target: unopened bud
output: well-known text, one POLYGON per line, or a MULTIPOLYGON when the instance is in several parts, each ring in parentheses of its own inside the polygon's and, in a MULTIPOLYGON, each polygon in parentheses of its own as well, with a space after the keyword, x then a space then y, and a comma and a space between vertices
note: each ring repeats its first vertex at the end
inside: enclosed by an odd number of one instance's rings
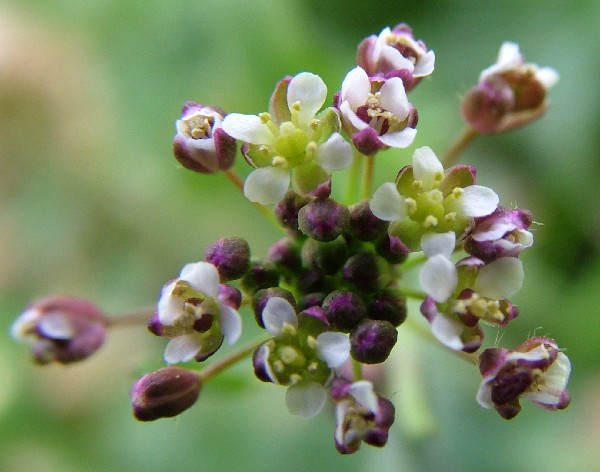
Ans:
POLYGON ((233 237, 229 238, 223 238, 210 245, 205 252, 205 260, 215 266, 219 273, 221 280, 224 282, 241 278, 250 269, 250 249, 246 240, 239 237, 233 237))
POLYGON ((147 374, 138 380, 133 387, 131 395, 134 416, 141 421, 152 421, 157 419, 176 416, 189 408, 197 401, 201 388, 201 384, 198 374, 183 368, 173 367, 166 367, 152 373, 147 374))

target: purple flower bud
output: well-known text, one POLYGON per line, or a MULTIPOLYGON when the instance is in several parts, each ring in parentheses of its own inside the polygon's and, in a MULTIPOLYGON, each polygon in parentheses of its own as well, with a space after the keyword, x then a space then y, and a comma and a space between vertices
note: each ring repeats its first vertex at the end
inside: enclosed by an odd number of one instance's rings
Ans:
POLYGON ((106 328, 108 320, 100 309, 88 300, 62 296, 50 296, 32 303, 26 309, 12 325, 11 333, 14 338, 30 345, 36 363, 47 364, 54 361, 65 364, 82 360, 90 356, 100 348, 104 341, 106 328))
POLYGON ((208 246, 205 252, 205 261, 210 263, 216 267, 219 273, 220 279, 224 282, 241 278, 250 269, 250 249, 246 240, 239 237, 232 237, 230 238, 223 238, 208 246))
POLYGON ((326 295, 322 292, 313 292, 307 294, 300 298, 297 305, 298 311, 302 311, 311 307, 316 306, 321 307, 326 295))
POLYGON ((267 255, 267 260, 279 268, 292 273, 296 273, 300 270, 302 263, 300 255, 300 248, 297 241, 289 237, 284 237, 272 245, 269 249, 267 255))
POLYGON ((242 295, 239 289, 230 285, 224 284, 220 284, 218 294, 218 300, 236 310, 240 308, 242 301, 242 295))
POLYGON ((297 193, 294 190, 290 189, 280 201, 274 206, 274 213, 276 218, 282 226, 290 230, 294 234, 299 233, 298 222, 298 214, 301 208, 310 203, 311 198, 297 193))
POLYGON ((262 312, 269 299, 276 297, 282 298, 286 300, 294 307, 296 306, 296 302, 291 292, 279 287, 269 287, 271 288, 262 289, 257 291, 252 298, 252 307, 256 321, 261 328, 265 328, 262 318, 262 312))
POLYGON ((275 345, 274 340, 269 340, 262 344, 254 351, 252 360, 255 375, 260 381, 271 383, 276 383, 276 378, 271 369, 269 362, 269 357, 271 352, 275 345))
POLYGON ((483 379, 476 397, 482 407, 493 408, 505 419, 511 419, 519 413, 521 407, 519 402, 520 398, 527 398, 544 409, 551 410, 563 409, 567 407, 570 401, 570 396, 566 388, 571 369, 570 361, 566 355, 560 351, 554 340, 542 337, 534 337, 527 340, 512 351, 504 348, 493 348, 487 349, 480 355, 480 369, 483 379))
POLYGON ((181 118, 176 123, 177 133, 173 140, 173 147, 174 155, 181 165, 190 170, 202 173, 212 173, 230 168, 233 164, 237 150, 236 141, 221 128, 221 123, 225 115, 223 110, 193 102, 187 102, 183 105, 181 118))
POLYGON ((341 331, 346 332, 352 331, 361 321, 367 317, 367 310, 366 305, 362 298, 358 294, 348 291, 337 290, 330 293, 325 299, 323 305, 328 321, 341 331))
POLYGON ((322 242, 312 239, 307 239, 303 246, 301 254, 305 265, 317 272, 327 275, 331 275, 335 274, 341 269, 347 258, 347 245, 343 237, 339 237, 331 242, 322 242))
POLYGON ((518 257, 521 251, 533 245, 533 235, 528 230, 533 220, 531 213, 523 209, 517 209, 511 210, 500 207, 496 211, 485 217, 476 218, 473 227, 464 243, 465 250, 469 253, 487 263, 502 257, 518 257))
POLYGON ((390 322, 394 326, 398 326, 404 322, 407 316, 407 311, 406 298, 399 290, 386 289, 377 294, 375 298, 368 304, 368 317, 375 320, 382 320, 390 322))
POLYGON ((300 231, 312 238, 322 242, 329 242, 336 239, 348 225, 350 217, 350 213, 347 207, 338 203, 331 199, 325 199, 317 198, 307 205, 301 208, 298 214, 298 222, 300 231))
POLYGON ((141 421, 151 421, 162 418, 175 416, 188 409, 197 401, 201 388, 201 383, 198 374, 182 368, 168 367, 145 375, 136 382, 132 390, 131 397, 134 416, 141 421))
POLYGON ((359 362, 366 364, 377 364, 385 361, 388 357, 397 340, 397 330, 390 322, 379 320, 364 320, 350 333, 351 351, 352 357, 359 362))
POLYGON ((344 279, 356 287, 366 291, 371 291, 384 286, 388 284, 389 280, 389 267, 383 259, 370 252, 362 251, 349 258, 343 266, 342 273, 344 279))
POLYGON ((242 290, 248 294, 253 294, 257 291, 264 288, 274 287, 279 284, 279 273, 273 265, 265 261, 266 262, 254 262, 240 281, 242 290))
POLYGON ((376 247, 377 254, 382 257, 391 264, 400 264, 406 260, 410 252, 410 248, 402 242, 400 238, 394 235, 386 235, 377 242, 376 247))
POLYGON ((350 217, 347 231, 351 236, 356 238, 361 241, 372 241, 386 234, 388 229, 389 223, 378 218, 371 212, 368 199, 353 205, 350 209, 350 217))

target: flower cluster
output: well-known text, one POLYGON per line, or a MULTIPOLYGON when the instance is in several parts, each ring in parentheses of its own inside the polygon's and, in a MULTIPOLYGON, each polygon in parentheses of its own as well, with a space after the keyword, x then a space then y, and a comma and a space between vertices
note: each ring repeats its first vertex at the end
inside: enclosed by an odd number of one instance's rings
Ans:
MULTIPOLYGON (((242 237, 222 238, 207 248, 203 260, 184 265, 178 277, 166 282, 146 325, 151 333, 168 339, 164 354, 165 363, 206 362, 223 344, 234 345, 241 336, 244 311, 251 312, 263 335, 261 339, 197 372, 193 367, 165 367, 142 377, 131 390, 134 416, 143 422, 180 414, 196 402, 203 384, 238 360, 251 355, 254 374, 261 381, 287 387, 285 401, 290 412, 307 419, 319 413, 329 399, 335 406, 334 444, 341 454, 355 453, 362 443, 384 447, 395 416, 395 406, 362 377, 365 366, 385 363, 396 344, 399 330, 408 316, 408 298, 419 300, 424 327, 429 323, 432 340, 461 355, 473 356, 485 342, 485 324, 504 329, 520 312, 510 299, 521 289, 524 273, 520 253, 533 245, 532 216, 526 209, 501 207, 498 195, 490 188, 477 184, 475 167, 453 162, 454 155, 440 160, 429 146, 418 147, 398 167, 397 177, 372 191, 375 159, 382 150, 410 148, 417 134, 418 114, 407 94, 434 70, 435 56, 405 23, 364 39, 358 47, 357 64, 348 72, 330 106, 323 109, 328 91, 322 79, 309 71, 285 77, 275 85, 267 112, 254 115, 231 113, 191 101, 184 105, 173 142, 174 156, 185 168, 202 173, 226 172, 249 200, 263 212, 270 212, 285 234, 261 258, 252 256, 248 242, 242 237), (349 168, 355 177, 348 179, 347 199, 340 198, 331 173, 349 168), (232 168, 238 146, 250 169, 244 181, 232 168), (402 273, 419 264, 418 289, 404 282, 402 273), (360 169, 364 167, 362 199, 354 197, 360 169)), ((534 336, 513 350, 497 347, 482 350, 478 363, 483 379, 476 399, 484 408, 494 407, 503 418, 511 419, 520 411, 520 398, 527 398, 547 410, 565 409, 571 399, 566 388, 571 364, 554 340, 534 336)), ((559 76, 553 70, 524 63, 515 44, 503 44, 498 63, 482 72, 478 85, 466 94, 460 109, 472 133, 495 133, 519 127, 540 116, 547 108, 546 92, 559 76)), ((90 356, 100 345, 108 322, 92 303, 74 299, 52 298, 34 304, 13 325, 13 335, 31 342, 37 362, 70 362, 90 356)))

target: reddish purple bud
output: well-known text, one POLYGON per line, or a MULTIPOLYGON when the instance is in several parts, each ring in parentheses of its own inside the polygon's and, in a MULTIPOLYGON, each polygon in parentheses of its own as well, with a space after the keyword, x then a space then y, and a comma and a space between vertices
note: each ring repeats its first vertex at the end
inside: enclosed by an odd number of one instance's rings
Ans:
POLYGON ((335 240, 345 229, 348 225, 350 218, 350 213, 348 208, 331 199, 327 199, 317 198, 307 205, 301 208, 298 214, 298 225, 301 232, 314 239, 323 242, 329 242, 335 240))
POLYGON ((356 287, 366 291, 371 291, 386 285, 389 281, 388 266, 385 261, 371 252, 366 251, 362 251, 349 258, 343 266, 342 273, 344 279, 356 287))
POLYGON ((364 320, 350 333, 351 351, 352 357, 359 362, 366 364, 377 364, 385 361, 388 357, 397 340, 397 330, 390 322, 379 320, 364 320))
POLYGON ((361 241, 372 241, 377 239, 387 233, 389 223, 378 218, 371 212, 368 199, 353 205, 350 209, 350 217, 347 229, 347 233, 361 241))
POLYGON ((367 317, 367 310, 366 305, 362 298, 358 294, 348 291, 337 290, 330 293, 325 299, 323 305, 328 321, 341 331, 346 332, 352 331, 361 321, 367 317))
POLYGON ((294 190, 290 189, 280 201, 275 205, 274 210, 275 217, 283 227, 289 229, 294 234, 299 233, 298 222, 298 214, 301 208, 310 203, 311 198, 297 193, 294 190))
POLYGON ((261 328, 265 328, 262 318, 262 313, 268 301, 272 298, 276 297, 285 299, 294 307, 296 306, 296 302, 291 292, 279 287, 269 287, 271 288, 262 289, 257 291, 252 298, 252 309, 257 323, 261 328))
POLYGON ((210 263, 217 268, 221 281, 225 282, 241 278, 250 269, 250 249, 246 240, 239 237, 233 237, 229 238, 223 238, 208 246, 205 252, 205 261, 210 263))
POLYGON ((407 311, 406 298, 399 290, 386 289, 376 295, 376 296, 368 305, 368 317, 375 320, 382 320, 390 322, 392 325, 397 327, 405 321, 407 316, 407 311))
POLYGON ((62 296, 50 296, 32 303, 26 309, 12 325, 11 333, 14 338, 30 345, 36 363, 45 364, 56 362, 66 364, 82 360, 88 357, 98 350, 103 344, 108 320, 100 309, 88 300, 62 296))
POLYGON ((284 237, 272 245, 269 249, 267 254, 267 258, 272 264, 281 269, 293 273, 297 273, 300 269, 302 265, 300 254, 300 248, 298 243, 295 239, 288 237, 284 237))
MULTIPOLYGON (((321 242, 314 239, 307 239, 303 246, 301 254, 305 265, 322 275, 331 275, 335 274, 341 269, 347 258, 348 249, 347 244, 343 237, 339 237, 332 242, 321 242)), ((306 291, 322 291, 317 289, 313 288, 306 291)))
POLYGON ((272 264, 266 261, 264 262, 254 262, 240 281, 242 289, 245 293, 252 295, 257 291, 264 288, 276 287, 279 283, 280 274, 272 264))
POLYGON ((137 381, 132 390, 131 397, 134 416, 141 421, 152 421, 157 419, 176 416, 189 408, 197 401, 201 388, 201 383, 198 374, 183 368, 167 367, 145 375, 137 381))

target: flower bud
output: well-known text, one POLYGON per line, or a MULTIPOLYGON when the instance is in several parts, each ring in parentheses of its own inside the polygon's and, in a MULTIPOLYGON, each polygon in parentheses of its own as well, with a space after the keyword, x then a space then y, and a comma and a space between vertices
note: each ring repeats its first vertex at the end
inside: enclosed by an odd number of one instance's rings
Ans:
POLYGON ((347 233, 361 241, 372 241, 386 234, 389 223, 378 218, 371 211, 368 200, 365 200, 354 205, 350 209, 350 216, 347 233))
POLYGON ((347 245, 343 237, 339 237, 331 242, 322 242, 312 239, 306 240, 303 246, 301 254, 305 265, 317 272, 327 275, 332 275, 337 273, 342 267, 347 257, 347 245))
POLYGON ((151 421, 161 418, 176 416, 189 408, 197 401, 201 388, 201 384, 198 374, 183 368, 167 367, 145 375, 136 382, 132 390, 131 396, 134 416, 141 421, 151 421))
POLYGON ((385 289, 376 295, 376 296, 368 305, 368 317, 374 320, 381 320, 390 322, 394 326, 398 326, 404 322, 407 316, 407 311, 406 298, 399 290, 385 289))
POLYGON ((410 252, 410 248, 402 242, 398 236, 390 235, 392 234, 383 236, 376 244, 376 253, 391 264, 398 264, 402 263, 407 259, 410 252))
POLYGON ((327 199, 317 198, 307 205, 301 208, 298 215, 299 229, 308 236, 316 240, 323 242, 329 242, 335 240, 347 226, 350 218, 350 213, 347 207, 338 203, 331 199, 327 199))
POLYGON ((279 281, 279 273, 273 265, 267 262, 254 262, 246 273, 242 278, 240 282, 243 291, 252 295, 257 291, 264 288, 274 287, 278 285, 279 281))
POLYGON ((297 273, 300 269, 302 265, 300 254, 300 248, 297 241, 289 237, 284 237, 272 245, 269 249, 267 255, 267 260, 276 266, 276 267, 288 272, 297 273))
POLYGON ((212 173, 230 168, 233 164, 237 150, 236 141, 220 127, 225 114, 220 108, 207 106, 193 102, 187 102, 183 105, 181 118, 176 123, 177 133, 173 140, 173 149, 175 157, 183 167, 201 173, 212 173))
POLYGON ((388 357, 397 340, 397 331, 391 323, 387 321, 377 320, 364 320, 350 333, 351 351, 352 357, 359 362, 366 364, 376 364, 384 362, 388 357))
POLYGON ((210 263, 216 267, 219 273, 220 279, 224 282, 241 278, 250 269, 250 249, 246 240, 239 237, 232 237, 230 238, 223 238, 208 246, 205 252, 205 261, 210 263))
POLYGON ((367 312, 366 305, 362 298, 358 294, 348 291, 337 290, 330 293, 325 299, 323 303, 323 307, 327 318, 331 324, 341 331, 346 332, 352 331, 361 321, 367 317, 367 312))
POLYGON ((344 279, 356 287, 366 291, 370 291, 387 285, 390 277, 388 264, 381 258, 370 252, 363 251, 349 258, 343 266, 342 273, 344 279))
POLYGON ((311 201, 310 197, 298 194, 294 190, 290 189, 278 203, 274 206, 274 214, 276 218, 282 226, 288 229, 293 233, 299 233, 298 222, 298 214, 301 208, 306 205, 311 201))
POLYGON ((94 304, 84 299, 61 296, 49 296, 31 304, 27 308, 12 325, 11 333, 14 338, 30 345, 36 363, 47 364, 54 361, 65 364, 82 360, 90 356, 100 348, 104 341, 106 328, 108 320, 100 309, 94 304))

